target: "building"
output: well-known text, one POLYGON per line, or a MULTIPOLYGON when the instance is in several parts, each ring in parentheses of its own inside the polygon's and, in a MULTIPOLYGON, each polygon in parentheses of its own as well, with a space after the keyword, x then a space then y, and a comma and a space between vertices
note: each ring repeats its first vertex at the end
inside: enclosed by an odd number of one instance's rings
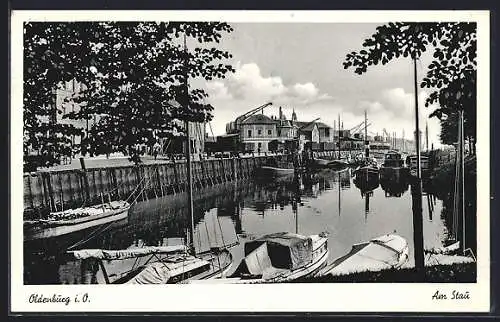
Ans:
POLYGON ((239 125, 239 138, 242 145, 242 149, 246 151, 265 152, 275 149, 272 147, 285 146, 287 141, 298 141, 303 143, 310 142, 333 142, 333 132, 331 127, 323 123, 298 121, 295 111, 293 111, 291 119, 287 119, 280 106, 278 117, 261 114, 254 114, 244 119, 239 125), (272 142, 271 149, 268 144, 272 142))
POLYGON ((241 123, 240 139, 246 151, 267 152, 268 150, 268 143, 279 138, 278 135, 278 122, 263 114, 256 114, 251 116, 241 123))
MULTIPOLYGON (((191 122, 189 124, 189 130, 191 146, 191 154, 198 155, 202 154, 205 150, 206 130, 206 123, 202 122, 199 123, 191 122)), ((167 154, 186 154, 186 136, 179 132, 178 135, 171 138, 163 138, 159 139, 161 150, 160 154, 164 155, 167 154)), ((185 122, 181 121, 177 121, 179 127, 185 130, 185 122)))
MULTIPOLYGON (((87 137, 90 135, 92 128, 100 119, 101 115, 95 115, 89 120, 74 120, 63 117, 71 112, 78 112, 82 107, 73 102, 65 102, 65 99, 79 94, 85 89, 85 85, 72 80, 62 84, 63 86, 55 91, 55 101, 54 114, 50 121, 60 124, 70 124, 77 128, 83 129, 84 136, 72 135, 72 144, 76 146, 82 142, 83 137, 87 137)), ((204 152, 206 127, 206 123, 190 123, 189 128, 191 140, 191 150, 193 154, 199 154, 204 152)), ((180 135, 169 139, 165 138, 158 139, 161 146, 160 154, 173 153, 181 154, 185 152, 185 136, 180 135)), ((152 154, 150 150, 153 147, 142 146, 147 154, 152 154)), ((180 128, 185 128, 185 123, 181 121, 177 121, 180 128)), ((175 101, 170 101, 170 105, 180 105, 175 101)))

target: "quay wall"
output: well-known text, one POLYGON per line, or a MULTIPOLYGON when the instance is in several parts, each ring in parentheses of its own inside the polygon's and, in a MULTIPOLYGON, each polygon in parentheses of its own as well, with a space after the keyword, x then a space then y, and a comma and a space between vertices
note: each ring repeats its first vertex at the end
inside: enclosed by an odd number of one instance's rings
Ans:
MULTIPOLYGON (((187 190, 187 165, 185 160, 178 160, 164 163, 82 169, 76 169, 56 171, 41 171, 23 174, 24 193, 24 219, 42 218, 52 211, 57 211, 102 203, 115 200, 141 201, 179 193, 187 190)), ((192 174, 193 190, 226 182, 249 178, 253 175, 255 170, 270 158, 279 159, 287 157, 286 155, 257 155, 248 157, 216 158, 197 161, 192 161, 192 174)))

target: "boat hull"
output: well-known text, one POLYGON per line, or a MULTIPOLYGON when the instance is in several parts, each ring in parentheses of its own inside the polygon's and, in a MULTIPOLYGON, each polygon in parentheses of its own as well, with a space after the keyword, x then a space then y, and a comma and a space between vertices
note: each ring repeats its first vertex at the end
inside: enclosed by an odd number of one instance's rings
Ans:
POLYGON ((127 218, 130 206, 123 209, 120 209, 107 212, 100 215, 90 216, 85 220, 77 221, 73 223, 66 223, 59 221, 47 227, 33 227, 26 230, 24 234, 24 240, 27 241, 41 239, 45 239, 69 234, 92 227, 109 223, 127 218))
POLYGON ((372 180, 379 179, 379 169, 375 168, 367 167, 362 167, 355 170, 355 176, 357 180, 372 180))
POLYGON ((407 241, 403 237, 393 234, 388 234, 372 239, 371 241, 354 245, 349 253, 337 259, 320 273, 321 276, 335 276, 370 271, 374 272, 386 269, 399 269, 408 261, 409 253, 409 249, 407 241))
POLYGON ((308 265, 283 273, 275 277, 266 279, 262 278, 245 278, 239 277, 217 278, 209 280, 204 280, 190 281, 190 283, 227 284, 255 284, 278 283, 282 283, 299 281, 318 276, 323 269, 326 268, 329 255, 326 245, 328 237, 318 237, 316 241, 313 244, 313 253, 319 253, 308 265), (323 247, 326 251, 319 252, 323 247))
POLYGON ((267 166, 262 166, 260 169, 260 173, 264 175, 279 176, 285 176, 294 175, 295 171, 293 168, 283 168, 267 166))
POLYGON ((409 172, 408 168, 404 167, 388 167, 382 166, 380 169, 380 179, 383 180, 398 180, 407 175, 409 172))

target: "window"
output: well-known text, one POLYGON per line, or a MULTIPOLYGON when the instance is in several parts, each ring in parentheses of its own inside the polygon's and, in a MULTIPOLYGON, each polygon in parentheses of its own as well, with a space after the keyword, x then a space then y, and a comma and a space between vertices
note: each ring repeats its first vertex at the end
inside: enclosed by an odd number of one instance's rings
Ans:
POLYGON ((248 130, 247 134, 249 134, 246 136, 251 137, 252 137, 252 130, 248 130))
POLYGON ((271 136, 272 134, 272 130, 269 129, 268 131, 268 135, 271 136))
POLYGON ((258 149, 261 149, 262 147, 262 143, 258 143, 258 149))
POLYGON ((281 135, 281 130, 278 129, 277 132, 277 136, 280 137, 281 135))
POLYGON ((330 135, 330 129, 329 128, 325 128, 324 132, 326 137, 329 137, 330 135))
POLYGON ((262 135, 262 130, 260 129, 258 129, 258 134, 259 136, 262 135))

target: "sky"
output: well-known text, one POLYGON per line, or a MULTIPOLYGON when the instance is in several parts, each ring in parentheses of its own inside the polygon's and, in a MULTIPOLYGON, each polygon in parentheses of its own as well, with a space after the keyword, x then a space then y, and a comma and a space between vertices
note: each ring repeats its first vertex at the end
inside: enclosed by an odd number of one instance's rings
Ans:
MULTIPOLYGON (((233 56, 230 61, 236 71, 225 78, 201 83, 209 95, 208 102, 215 107, 213 119, 210 124, 215 135, 225 134, 225 125, 246 111, 269 102, 274 104, 263 111, 267 115, 278 115, 279 105, 289 119, 294 108, 300 121, 310 121, 317 118, 333 127, 333 122, 340 116, 345 129, 349 129, 364 121, 364 111, 368 114, 369 135, 382 134, 384 129, 391 134, 395 132, 398 137, 412 138, 415 127, 415 119, 413 77, 413 62, 408 58, 395 59, 386 65, 372 66, 362 75, 355 74, 352 69, 344 70, 342 63, 347 53, 360 50, 363 40, 372 35, 379 24, 313 23, 231 23, 234 31, 224 36, 220 43, 220 47, 230 52, 233 56)), ((427 121, 429 130, 429 143, 439 147, 439 122, 434 118, 430 119, 426 117, 433 111, 432 107, 424 107, 424 101, 430 90, 419 89, 420 123, 423 132, 427 121)), ((430 54, 425 54, 417 67, 419 84, 430 61, 430 54)))

